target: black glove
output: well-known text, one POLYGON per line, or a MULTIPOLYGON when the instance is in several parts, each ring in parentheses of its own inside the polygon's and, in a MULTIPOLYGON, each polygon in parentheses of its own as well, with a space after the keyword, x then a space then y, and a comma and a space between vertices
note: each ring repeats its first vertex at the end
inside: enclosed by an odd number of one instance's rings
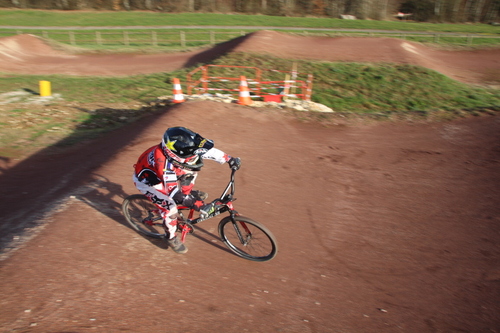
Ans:
POLYGON ((204 218, 206 218, 211 214, 212 214, 216 211, 217 207, 217 205, 213 202, 211 202, 200 207, 200 216, 204 218))
POLYGON ((229 165, 231 169, 236 170, 238 170, 241 166, 241 160, 242 159, 238 158, 231 157, 231 158, 228 162, 229 165))

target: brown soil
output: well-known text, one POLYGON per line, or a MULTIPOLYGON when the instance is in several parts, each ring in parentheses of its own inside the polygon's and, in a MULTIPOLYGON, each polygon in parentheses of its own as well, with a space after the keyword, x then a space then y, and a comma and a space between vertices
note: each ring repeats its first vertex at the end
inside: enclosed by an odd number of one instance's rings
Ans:
MULTIPOLYGON (((61 154, 39 152, 0 174, 1 210, 0 229, 4 241, 17 240, 9 246, 20 247, 5 254, 0 269, 0 332, 500 332, 500 208, 499 204, 500 120, 497 116, 486 116, 441 123, 392 123, 352 124, 333 120, 326 125, 313 121, 300 121, 283 112, 205 101, 179 104, 116 131, 99 140, 61 154), (126 226, 119 207, 125 196, 136 192, 131 181, 132 165, 143 150, 159 141, 164 129, 173 125, 185 125, 216 141, 216 146, 243 159, 243 166, 237 175, 237 198, 235 205, 240 212, 265 224, 277 237, 280 248, 277 258, 264 264, 247 261, 228 252, 217 237, 217 219, 205 221, 187 241, 189 252, 180 256, 167 249, 164 243, 142 237, 126 226)), ((229 168, 208 162, 197 185, 216 197, 227 181, 229 168)), ((254 42, 251 38, 239 42, 239 48, 259 44, 268 49, 258 33, 254 42)), ((321 39, 304 39, 304 50, 318 40, 316 51, 327 49, 321 39)), ((301 48, 295 45, 282 53, 296 57, 301 48)), ((29 61, 17 63, 21 70, 29 61)), ((139 60, 129 65, 137 70, 139 60)))

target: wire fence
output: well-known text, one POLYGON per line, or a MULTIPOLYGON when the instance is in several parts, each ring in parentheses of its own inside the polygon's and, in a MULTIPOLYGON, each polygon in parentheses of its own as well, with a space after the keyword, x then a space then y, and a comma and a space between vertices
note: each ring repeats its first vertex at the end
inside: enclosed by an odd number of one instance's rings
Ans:
MULTIPOLYGON (((252 30, 224 31, 179 31, 152 29, 148 30, 58 30, 9 30, 1 29, 0 37, 4 37, 27 33, 66 44, 86 48, 138 48, 142 47, 167 48, 184 48, 213 45, 223 42, 248 34, 252 30)), ((348 32, 343 30, 322 32, 304 30, 302 33, 296 31, 292 33, 309 36, 318 36, 339 37, 343 36, 354 37, 377 37, 396 38, 425 43, 447 44, 467 46, 494 45, 500 45, 500 36, 469 34, 430 33, 394 32, 348 32)))
POLYGON ((145 31, 134 31, 126 30, 120 31, 112 30, 87 31, 69 30, 70 31, 30 30, 24 31, 20 30, 12 31, 0 30, 0 37, 3 37, 27 33, 73 46, 88 47, 140 47, 144 46, 159 47, 177 47, 184 48, 207 45, 214 45, 246 34, 248 32, 240 31, 229 31, 217 32, 213 31, 193 32, 180 31, 176 32, 168 31, 149 30, 145 31))
POLYGON ((327 35, 331 37, 340 36, 376 37, 395 38, 425 43, 446 44, 471 46, 476 45, 500 45, 500 36, 481 35, 473 34, 461 34, 439 33, 423 33, 401 32, 351 32, 347 34, 343 32, 327 33, 327 35))

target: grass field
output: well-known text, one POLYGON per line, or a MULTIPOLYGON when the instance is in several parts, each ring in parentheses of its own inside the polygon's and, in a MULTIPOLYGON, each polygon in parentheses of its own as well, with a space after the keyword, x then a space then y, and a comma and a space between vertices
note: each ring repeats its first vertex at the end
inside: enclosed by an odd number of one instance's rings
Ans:
POLYGON ((147 47, 151 51, 175 50, 212 44, 232 39, 236 36, 266 27, 281 31, 308 34, 317 34, 334 36, 343 35, 362 35, 396 37, 418 42, 474 46, 500 44, 500 27, 484 24, 437 24, 400 21, 346 20, 326 18, 266 16, 262 15, 241 15, 219 14, 139 12, 79 11, 5 10, 0 10, 0 23, 6 28, 0 28, 0 37, 20 33, 30 33, 55 40, 59 42, 94 50, 103 50, 110 49, 120 51, 147 47))
POLYGON ((11 10, 0 10, 0 25, 13 26, 29 26, 33 27, 48 26, 58 27, 73 26, 87 27, 92 26, 105 26, 109 27, 116 26, 189 26, 193 25, 206 26, 253 26, 309 28, 348 29, 363 29, 413 31, 440 32, 470 33, 500 35, 500 27, 483 24, 439 24, 393 21, 353 20, 346 20, 327 18, 293 17, 254 15, 209 14, 193 13, 181 13, 175 14, 169 13, 134 11, 113 12, 107 11, 88 11, 84 12, 74 11, 11 10))

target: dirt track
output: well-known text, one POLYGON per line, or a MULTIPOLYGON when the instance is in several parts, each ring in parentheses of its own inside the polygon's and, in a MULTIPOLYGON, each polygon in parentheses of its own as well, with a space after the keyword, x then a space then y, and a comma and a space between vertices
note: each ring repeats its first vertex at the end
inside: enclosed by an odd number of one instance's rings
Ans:
MULTIPOLYGON (((339 332, 500 332, 500 261, 500 209, 499 203, 500 120, 496 115, 436 124, 377 123, 354 126, 300 123, 280 112, 211 102, 189 102, 115 132, 100 141, 61 156, 34 156, 0 175, 2 224, 28 222, 57 198, 67 199, 38 235, 0 264, 0 332, 339 332), (144 149, 158 142, 166 126, 183 124, 215 140, 216 146, 243 159, 243 167, 237 177, 237 210, 269 226, 279 240, 280 252, 272 262, 254 263, 239 258, 226 251, 216 236, 217 221, 206 221, 188 241, 189 253, 177 255, 160 243, 139 236, 125 225, 118 208, 124 196, 135 192, 129 178, 133 162, 144 149)), ((198 186, 216 196, 228 178, 228 167, 208 162, 199 179, 198 186)))
POLYGON ((176 70, 184 67, 193 66, 199 63, 208 63, 225 52, 251 52, 271 54, 279 57, 295 59, 306 59, 330 61, 369 62, 380 62, 414 64, 429 68, 460 81, 468 83, 496 85, 500 85, 500 49, 493 49, 462 51, 446 51, 433 49, 420 44, 392 38, 354 38, 302 37, 271 31, 259 31, 204 50, 170 54, 136 55, 73 55, 52 48, 43 41, 32 35, 22 35, 4 38, 0 38, 0 72, 32 74, 106 75, 123 75, 144 74, 176 70))

